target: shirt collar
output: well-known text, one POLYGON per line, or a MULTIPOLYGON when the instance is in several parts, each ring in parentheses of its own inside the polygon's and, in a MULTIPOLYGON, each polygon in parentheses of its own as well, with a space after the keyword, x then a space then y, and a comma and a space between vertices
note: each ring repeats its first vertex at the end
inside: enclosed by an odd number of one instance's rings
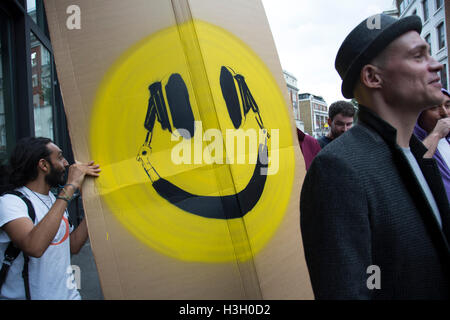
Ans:
MULTIPOLYGON (((397 135, 397 130, 387 122, 381 118, 373 111, 363 105, 359 105, 358 121, 369 127, 380 135, 385 142, 390 146, 397 149, 402 149, 398 146, 396 137, 397 135)), ((411 138, 409 143, 412 153, 416 155, 416 158, 422 158, 427 150, 423 143, 412 134, 411 138)))
POLYGON ((420 140, 424 140, 427 136, 427 132, 423 129, 420 127, 418 123, 417 122, 414 128, 414 132, 413 132, 420 140))
POLYGON ((373 111, 363 105, 359 105, 358 121, 361 122, 375 131, 390 145, 396 145, 397 130, 388 123, 381 118, 373 111))

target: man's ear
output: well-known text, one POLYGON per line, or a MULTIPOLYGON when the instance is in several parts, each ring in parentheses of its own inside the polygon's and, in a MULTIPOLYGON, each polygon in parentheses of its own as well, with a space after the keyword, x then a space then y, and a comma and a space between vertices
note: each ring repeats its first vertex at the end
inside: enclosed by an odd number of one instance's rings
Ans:
POLYGON ((48 162, 44 159, 40 159, 38 163, 38 167, 43 171, 46 172, 48 172, 49 168, 49 166, 48 162))
POLYGON ((332 122, 331 118, 327 118, 329 119, 327 121, 329 126, 331 127, 332 122))
POLYGON ((360 76, 361 83, 367 87, 372 89, 381 88, 383 83, 380 72, 380 68, 371 64, 368 64, 363 67, 361 71, 360 76))

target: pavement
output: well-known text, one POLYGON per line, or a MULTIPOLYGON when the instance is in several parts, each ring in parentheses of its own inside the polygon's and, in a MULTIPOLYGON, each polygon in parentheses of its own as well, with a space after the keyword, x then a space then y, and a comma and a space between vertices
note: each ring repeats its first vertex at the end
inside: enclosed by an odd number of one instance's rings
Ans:
POLYGON ((77 255, 72 255, 72 265, 78 266, 80 269, 72 267, 75 270, 79 270, 80 274, 81 286, 79 289, 80 294, 83 300, 104 300, 100 284, 97 270, 91 247, 89 240, 88 240, 77 255))

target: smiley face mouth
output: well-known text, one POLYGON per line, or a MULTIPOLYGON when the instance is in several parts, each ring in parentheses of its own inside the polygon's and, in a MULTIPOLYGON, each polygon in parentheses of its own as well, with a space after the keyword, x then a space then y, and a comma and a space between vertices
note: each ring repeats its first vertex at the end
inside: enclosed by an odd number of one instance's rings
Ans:
POLYGON ((153 187, 161 197, 177 207, 185 211, 205 218, 220 219, 230 219, 241 218, 250 211, 251 211, 261 197, 268 176, 260 173, 269 166, 259 159, 264 156, 267 160, 268 152, 267 145, 259 144, 258 159, 254 169, 253 174, 246 187, 238 193, 224 196, 204 196, 192 194, 176 186, 162 177, 152 183, 153 187))

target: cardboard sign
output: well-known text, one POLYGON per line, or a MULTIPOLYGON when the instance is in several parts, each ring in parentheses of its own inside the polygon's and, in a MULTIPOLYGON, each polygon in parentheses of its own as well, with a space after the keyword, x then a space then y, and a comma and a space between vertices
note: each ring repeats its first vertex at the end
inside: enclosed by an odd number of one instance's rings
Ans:
POLYGON ((313 299, 302 246, 299 222, 299 196, 305 170, 296 135, 294 122, 280 65, 261 1, 139 0, 128 1, 114 0, 46 0, 45 5, 60 83, 75 157, 81 161, 94 160, 102 166, 101 178, 86 180, 83 196, 90 238, 105 299, 313 299))

